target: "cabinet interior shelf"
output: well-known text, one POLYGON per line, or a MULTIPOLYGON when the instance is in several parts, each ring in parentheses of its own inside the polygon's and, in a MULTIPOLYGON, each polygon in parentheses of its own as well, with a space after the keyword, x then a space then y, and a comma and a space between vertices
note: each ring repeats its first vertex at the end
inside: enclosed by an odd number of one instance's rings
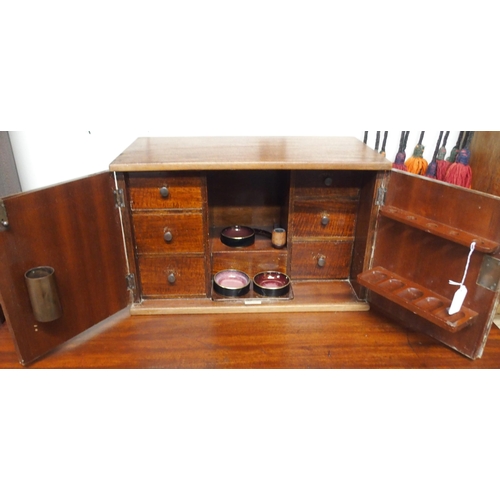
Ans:
MULTIPOLYGON (((255 234, 255 240, 252 245, 245 247, 232 247, 224 244, 220 239, 220 235, 224 227, 210 227, 210 247, 212 252, 236 252, 267 251, 271 250, 278 251, 283 251, 285 249, 275 249, 272 245, 271 238, 259 234, 255 234)), ((272 233, 273 227, 269 226, 261 226, 258 228, 272 233)))
POLYGON ((450 300, 425 288, 382 267, 376 267, 359 275, 358 280, 363 286, 411 311, 450 332, 456 332, 471 324, 477 318, 477 313, 463 306, 457 313, 450 315, 448 309, 451 304, 450 300))
POLYGON ((391 219, 451 241, 469 248, 474 240, 476 243, 475 250, 489 254, 495 253, 500 247, 500 242, 487 239, 442 223, 410 212, 393 206, 382 206, 380 210, 381 215, 391 219))
POLYGON ((208 314, 249 313, 278 313, 311 312, 367 311, 371 308, 366 301, 358 299, 349 281, 345 280, 321 280, 317 281, 309 280, 307 281, 292 281, 293 300, 274 298, 263 298, 257 301, 255 296, 250 297, 250 301, 243 298, 236 300, 219 301, 208 298, 160 299, 146 299, 139 303, 131 304, 131 315, 208 314))

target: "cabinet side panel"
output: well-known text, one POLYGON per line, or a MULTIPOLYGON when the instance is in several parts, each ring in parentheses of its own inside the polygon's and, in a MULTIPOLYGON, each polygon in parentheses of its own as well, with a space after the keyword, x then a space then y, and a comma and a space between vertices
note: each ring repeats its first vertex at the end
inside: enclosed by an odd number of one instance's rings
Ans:
POLYGON ((79 180, 6 198, 4 202, 9 219, 9 226, 7 230, 0 232, 0 297, 6 317, 21 363, 27 364, 69 339, 127 306, 129 298, 125 281, 126 267, 119 215, 113 196, 113 181, 110 173, 106 172, 79 180), (25 282, 24 275, 28 270, 39 266, 49 266, 55 269, 55 278, 62 309, 62 316, 54 321, 43 323, 35 320, 25 282))
POLYGON ((376 198, 379 188, 383 189, 387 182, 388 178, 388 174, 384 172, 377 173, 365 172, 364 183, 360 191, 360 200, 356 220, 355 237, 350 274, 350 281, 358 297, 362 299, 366 298, 366 294, 364 289, 357 280, 357 275, 370 267, 376 230, 376 219, 379 206, 376 205, 376 198))
POLYGON ((472 180, 472 188, 476 190, 500 196, 500 131, 481 131, 475 132, 472 141, 470 148, 471 156, 470 165, 473 173, 472 180))

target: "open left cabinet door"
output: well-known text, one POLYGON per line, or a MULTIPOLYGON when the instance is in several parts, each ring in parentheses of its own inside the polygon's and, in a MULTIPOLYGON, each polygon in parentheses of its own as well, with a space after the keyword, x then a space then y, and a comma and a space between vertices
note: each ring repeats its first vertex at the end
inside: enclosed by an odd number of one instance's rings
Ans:
POLYGON ((129 301, 126 280, 127 269, 119 211, 115 204, 113 174, 105 172, 81 179, 1 199, 1 218, 3 222, 0 232, 0 300, 21 364, 28 364, 66 341, 126 307, 129 301), (42 282, 47 279, 35 270, 40 267, 54 270, 50 292, 42 282), (52 315, 46 303, 54 304, 47 295, 55 295, 57 313, 52 315), (31 270, 32 281, 26 280, 25 274, 31 270))
POLYGON ((473 360, 481 356, 498 306, 500 274, 500 198, 416 175, 394 170, 387 175, 385 200, 379 208, 372 261, 369 269, 358 276, 359 283, 369 290, 369 301, 377 308, 414 330, 426 333, 473 360), (449 310, 453 300, 462 283, 467 293, 455 312, 449 310))

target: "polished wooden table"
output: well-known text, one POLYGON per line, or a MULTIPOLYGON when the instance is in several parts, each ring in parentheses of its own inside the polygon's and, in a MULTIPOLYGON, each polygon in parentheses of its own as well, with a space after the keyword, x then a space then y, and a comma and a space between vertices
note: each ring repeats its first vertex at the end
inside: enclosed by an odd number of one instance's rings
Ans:
MULTIPOLYGON (((242 368, 474 368, 500 368, 500 330, 493 326, 482 358, 473 361, 423 334, 413 333, 377 312, 326 312, 302 314, 277 313, 272 315, 262 314, 186 315, 131 317, 126 309, 102 323, 70 340, 46 356, 31 364, 28 368, 242 368)), ((7 327, 4 323, 0 328, 0 368, 21 368, 7 327)))

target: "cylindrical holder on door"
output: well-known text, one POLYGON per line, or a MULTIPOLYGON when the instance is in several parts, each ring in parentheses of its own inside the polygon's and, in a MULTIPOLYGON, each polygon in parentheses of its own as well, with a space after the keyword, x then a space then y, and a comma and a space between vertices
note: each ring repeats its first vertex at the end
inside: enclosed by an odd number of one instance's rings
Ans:
POLYGON ((25 274, 25 279, 35 319, 40 322, 48 322, 53 321, 61 317, 62 311, 56 284, 53 267, 42 266, 28 270, 25 274))

